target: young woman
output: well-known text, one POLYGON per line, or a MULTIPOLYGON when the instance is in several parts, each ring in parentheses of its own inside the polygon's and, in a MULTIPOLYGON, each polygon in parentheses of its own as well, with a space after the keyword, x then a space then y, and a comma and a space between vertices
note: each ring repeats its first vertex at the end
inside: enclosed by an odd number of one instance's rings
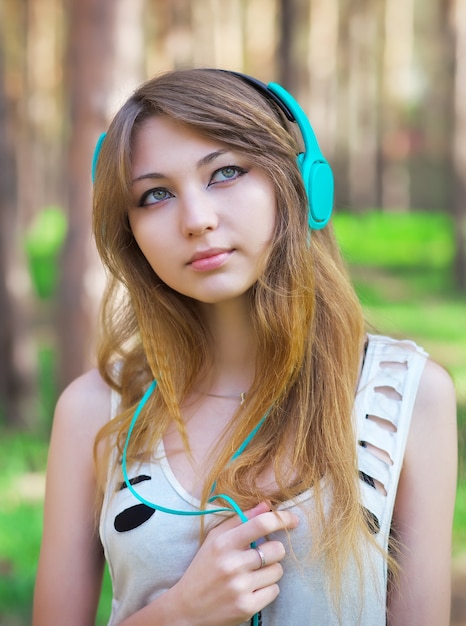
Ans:
POLYGON ((450 377, 415 344, 367 334, 360 309, 328 223, 333 202, 332 175, 300 106, 278 85, 265 86, 248 77, 219 70, 182 70, 163 75, 141 86, 116 115, 96 157, 94 232, 99 251, 110 277, 104 301, 98 367, 72 383, 57 403, 48 465, 44 532, 35 593, 34 624, 94 625, 105 558, 109 564, 114 593, 110 625, 273 626, 334 625, 446 626, 449 622, 451 531, 456 479, 455 397, 450 377))

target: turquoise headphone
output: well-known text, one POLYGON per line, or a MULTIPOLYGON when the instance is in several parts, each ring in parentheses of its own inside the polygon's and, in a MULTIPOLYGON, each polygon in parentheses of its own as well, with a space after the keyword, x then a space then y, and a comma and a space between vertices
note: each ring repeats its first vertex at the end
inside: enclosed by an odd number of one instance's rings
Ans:
POLYGON ((241 73, 226 71, 237 76, 260 92, 263 96, 277 105, 285 115, 288 120, 297 124, 300 130, 303 139, 305 151, 297 155, 297 163, 301 173, 308 200, 308 221, 310 229, 319 230, 326 226, 330 219, 333 207, 334 195, 334 183, 333 174, 330 166, 320 150, 315 133, 307 117, 302 108, 292 95, 280 85, 273 82, 266 84, 250 76, 241 73))
MULTIPOLYGON (((219 70, 235 75, 252 86, 266 98, 276 104, 285 115, 288 120, 297 124, 300 130, 304 144, 304 152, 297 155, 297 162, 303 181, 308 200, 308 219, 309 227, 314 230, 319 230, 325 227, 329 221, 332 213, 334 198, 334 183, 333 174, 330 166, 320 150, 315 133, 303 109, 291 94, 278 84, 273 82, 266 84, 254 78, 244 74, 227 70, 219 70)), ((97 164, 102 144, 106 134, 104 132, 98 139, 95 149, 92 162, 92 180, 94 183, 97 164)))

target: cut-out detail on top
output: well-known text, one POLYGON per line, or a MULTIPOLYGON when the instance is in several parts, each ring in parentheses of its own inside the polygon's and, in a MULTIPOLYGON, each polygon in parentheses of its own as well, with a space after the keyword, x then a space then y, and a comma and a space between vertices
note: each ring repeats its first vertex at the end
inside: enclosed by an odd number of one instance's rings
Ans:
POLYGON ((364 483, 368 485, 374 489, 379 493, 385 496, 388 495, 382 483, 371 476, 360 470, 359 473, 359 477, 364 483))
POLYGON ((366 419, 370 420, 375 423, 380 427, 390 432, 394 433, 397 431, 397 427, 393 422, 378 415, 366 414, 366 419))
POLYGON ((384 449, 366 441, 360 441, 359 444, 373 454, 377 458, 384 462, 388 465, 393 465, 393 461, 388 451, 384 449))
POLYGON ((403 400, 402 399, 402 396, 398 390, 391 386, 385 385, 386 386, 382 386, 374 387, 374 391, 375 393, 379 393, 385 395, 387 398, 392 399, 399 401, 403 400))
POLYGON ((355 404, 355 415, 357 420, 358 460, 358 468, 360 480, 361 504, 366 512, 366 520, 372 532, 376 535, 381 546, 387 548, 396 491, 401 469, 412 412, 419 382, 427 356, 425 352, 410 341, 398 341, 384 337, 369 336, 369 341, 366 358, 355 404))
POLYGON ((365 520, 369 530, 370 534, 378 534, 380 530, 380 523, 377 517, 370 511, 366 507, 362 507, 365 520))
POLYGON ((394 369, 407 370, 408 368, 408 363, 405 359, 405 361, 381 361, 379 364, 382 369, 394 369))

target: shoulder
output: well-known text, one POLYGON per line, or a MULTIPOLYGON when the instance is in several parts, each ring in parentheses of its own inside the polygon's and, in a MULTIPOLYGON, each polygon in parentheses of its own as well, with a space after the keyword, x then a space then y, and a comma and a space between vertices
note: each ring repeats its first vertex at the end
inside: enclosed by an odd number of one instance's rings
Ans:
POLYGON ((94 440, 98 432, 110 419, 111 407, 111 389, 104 381, 97 370, 93 369, 76 379, 65 388, 58 400, 55 411, 52 431, 51 446, 52 450, 59 448, 62 452, 68 449, 72 456, 82 455, 83 458, 92 459, 94 440))
POLYGON ((454 385, 452 379, 446 370, 432 360, 428 359, 425 365, 420 381, 413 412, 411 426, 407 444, 405 464, 415 465, 429 473, 436 464, 442 464, 445 470, 450 468, 452 475, 456 470, 457 442, 456 398, 454 385))
POLYGON ((104 382, 97 369, 93 369, 87 372, 68 385, 62 393, 56 405, 55 420, 65 421, 69 426, 78 425, 80 429, 86 428, 99 430, 110 418, 111 388, 104 382))
MULTIPOLYGON (((67 498, 66 494, 73 493, 74 503, 85 501, 86 505, 81 507, 83 512, 86 508, 93 508, 96 491, 96 480, 94 460, 94 446, 97 434, 110 417, 110 406, 111 390, 96 370, 91 370, 75 380, 63 391, 57 403, 54 416, 48 456, 46 492, 46 504, 55 510, 57 503, 67 498)), ((80 517, 75 511, 75 518, 80 517)))
POLYGON ((428 506, 432 506, 435 498, 447 498, 451 505, 454 500, 456 487, 457 453, 456 394, 452 379, 446 370, 428 358, 421 377, 414 407, 403 466, 400 478, 400 489, 406 493, 408 499, 414 502, 417 494, 429 494, 430 502, 428 506))
POLYGON ((432 427, 437 420, 441 422, 452 421, 454 417, 456 422, 456 396, 455 389, 452 378, 446 370, 438 364, 430 359, 428 359, 421 377, 413 415, 414 427, 417 421, 424 422, 432 422, 432 427))

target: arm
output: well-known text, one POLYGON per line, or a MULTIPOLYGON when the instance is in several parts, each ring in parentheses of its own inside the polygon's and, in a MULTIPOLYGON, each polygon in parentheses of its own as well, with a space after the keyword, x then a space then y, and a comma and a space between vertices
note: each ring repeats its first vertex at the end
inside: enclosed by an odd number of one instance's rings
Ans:
POLYGON ((96 502, 96 487, 93 462, 93 446, 96 433, 109 418, 110 404, 109 390, 96 371, 92 371, 73 382, 63 393, 57 404, 55 413, 49 452, 44 510, 44 527, 34 597, 33 626, 48 626, 52 624, 66 624, 70 626, 90 626, 94 624, 97 605, 100 593, 104 561, 97 529, 96 502))
POLYGON ((457 453, 456 414, 455 392, 451 379, 441 367, 429 360, 423 374, 415 405, 403 468, 400 478, 393 519, 394 538, 399 542, 401 571, 399 579, 389 591, 388 622, 390 626, 447 626, 449 622, 451 593, 451 583, 450 579, 452 524, 456 491, 457 453))

